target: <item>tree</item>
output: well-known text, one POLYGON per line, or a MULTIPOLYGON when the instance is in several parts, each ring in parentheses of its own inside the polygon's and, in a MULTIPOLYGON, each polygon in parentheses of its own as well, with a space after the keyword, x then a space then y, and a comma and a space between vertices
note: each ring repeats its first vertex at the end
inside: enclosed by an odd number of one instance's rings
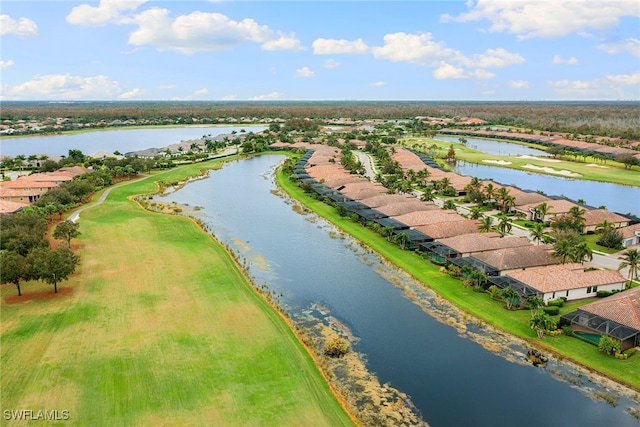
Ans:
POLYGON ((503 213, 500 214, 496 216, 498 218, 499 222, 497 226, 497 228, 501 235, 503 235, 507 234, 511 231, 512 227, 512 223, 510 221, 508 216, 503 213))
POLYGON ((549 206, 546 201, 541 203, 534 208, 534 220, 538 222, 545 222, 545 219, 549 209, 549 206))
POLYGON ((479 219, 482 215, 482 213, 481 209, 477 206, 472 206, 469 210, 469 218, 475 220, 475 219, 479 219))
POLYGON ((396 243, 400 246, 400 248, 404 250, 409 241, 409 237, 407 233, 403 232, 401 232, 396 235, 394 239, 396 243))
POLYGON ((640 160, 633 155, 631 154, 624 153, 622 154, 618 154, 615 158, 615 160, 621 163, 625 166, 625 169, 629 169, 635 166, 640 164, 640 160))
POLYGON ((447 153, 445 157, 445 160, 448 162, 455 162, 456 160, 456 155, 455 150, 453 144, 451 144, 447 153))
POLYGON ((619 353, 621 349, 621 345, 619 341, 611 337, 606 335, 602 335, 599 341, 598 347, 599 351, 600 351, 608 355, 612 355, 616 353, 619 353))
POLYGON ((482 233, 489 232, 493 229, 493 221, 492 217, 488 216, 486 216, 482 218, 481 222, 478 226, 478 231, 482 233))
POLYGON ((593 253, 586 242, 582 242, 574 246, 573 257, 573 261, 582 263, 583 265, 585 261, 593 261, 593 253))
POLYGON ((569 239, 561 239, 554 244, 554 248, 552 254, 553 257, 558 258, 561 264, 565 264, 567 261, 572 259, 573 246, 569 239))
POLYGON ((66 280, 74 271, 79 262, 79 257, 72 252, 67 248, 60 248, 56 250, 52 250, 48 248, 38 248, 33 251, 27 256, 28 272, 27 276, 31 279, 38 279, 54 286, 54 293, 57 293, 57 284, 61 281, 66 280))
POLYGON ((539 339, 544 338, 545 331, 549 330, 555 326, 555 324, 548 314, 544 312, 538 312, 530 319, 530 325, 531 329, 535 330, 539 339))
POLYGON ((544 229, 545 228, 543 223, 539 223, 537 222, 533 224, 533 226, 530 231, 530 236, 532 240, 538 244, 542 241, 543 241, 545 236, 544 229))
POLYGON ((506 309, 511 310, 513 306, 515 301, 520 302, 520 294, 516 291, 509 287, 507 287, 502 290, 501 295, 506 304, 506 309))
POLYGON ((15 252, 9 251, 0 251, 0 263, 1 283, 11 283, 15 285, 18 292, 18 296, 21 296, 20 281, 25 278, 25 257, 15 252))
POLYGON ((526 302, 529 307, 531 311, 531 318, 533 319, 538 312, 539 308, 543 306, 545 304, 544 303, 543 299, 538 296, 534 295, 532 295, 526 298, 526 302))
POLYGON ((55 228, 53 232, 53 238, 60 240, 65 240, 69 249, 71 246, 70 241, 81 234, 79 230, 79 224, 69 220, 67 220, 59 223, 55 228))
POLYGON ((622 260, 618 268, 618 270, 628 267, 628 280, 638 279, 638 274, 640 267, 640 252, 636 249, 627 249, 618 259, 622 260))

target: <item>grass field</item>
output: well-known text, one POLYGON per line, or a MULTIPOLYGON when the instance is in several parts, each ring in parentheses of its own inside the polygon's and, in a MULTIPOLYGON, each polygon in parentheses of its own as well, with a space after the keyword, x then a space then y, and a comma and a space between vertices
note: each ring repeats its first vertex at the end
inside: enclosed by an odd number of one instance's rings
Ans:
MULTIPOLYGON (((599 352, 597 348, 578 339, 561 335, 553 337, 546 337, 542 340, 536 339, 536 333, 529 328, 530 310, 507 311, 502 302, 491 299, 488 294, 475 292, 471 289, 463 286, 460 281, 440 272, 439 268, 412 252, 401 250, 396 244, 389 242, 383 237, 353 221, 339 216, 336 209, 305 194, 301 189, 279 175, 278 183, 292 196, 314 211, 357 239, 363 242, 391 262, 434 290, 440 295, 461 309, 490 324, 514 335, 600 372, 611 378, 640 390, 640 355, 624 360, 619 360, 599 352)), ((581 301, 569 304, 561 309, 560 315, 574 310, 579 306, 590 301, 581 301)))
POLYGON ((489 154, 470 148, 459 143, 425 138, 408 138, 402 141, 404 146, 411 147, 415 146, 423 151, 435 144, 438 148, 438 155, 443 156, 452 144, 456 150, 456 159, 473 163, 517 169, 529 172, 545 173, 545 170, 526 168, 525 165, 531 165, 537 168, 549 168, 556 172, 546 174, 558 176, 563 176, 562 171, 578 174, 574 178, 622 184, 627 185, 640 186, 640 174, 637 167, 630 169, 625 169, 623 165, 612 160, 608 161, 606 165, 599 163, 588 162, 588 163, 556 159, 523 157, 517 156, 504 156, 489 154), (492 162, 485 162, 487 160, 492 162))
POLYGON ((78 273, 60 285, 60 294, 54 299, 51 287, 30 282, 23 285, 23 299, 15 303, 15 286, 2 286, 1 397, 2 410, 68 410, 71 425, 327 425, 352 425, 352 421, 329 388, 315 364, 280 315, 254 292, 227 253, 188 218, 146 212, 127 199, 128 195, 155 191, 154 180, 170 180, 197 173, 203 164, 169 170, 150 179, 115 188, 103 204, 82 212, 80 222, 81 238, 73 241, 82 260, 78 273))

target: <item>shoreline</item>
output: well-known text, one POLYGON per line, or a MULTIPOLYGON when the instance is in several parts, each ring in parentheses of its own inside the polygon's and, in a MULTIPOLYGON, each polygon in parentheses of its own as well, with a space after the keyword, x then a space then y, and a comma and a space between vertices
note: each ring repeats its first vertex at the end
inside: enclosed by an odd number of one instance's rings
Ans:
MULTIPOLYGON (((386 255, 375 249, 367 242, 352 234, 330 218, 317 211, 305 201, 299 199, 285 188, 283 189, 287 194, 321 217, 330 222, 356 240, 370 248, 381 257, 422 284, 427 288, 434 292, 448 303, 479 320, 488 323, 494 328, 505 333, 514 338, 521 340, 534 347, 554 354, 559 359, 564 358, 583 368, 617 384, 622 387, 628 388, 636 392, 640 392, 640 388, 624 381, 624 379, 602 371, 595 367, 575 359, 569 354, 565 354, 560 350, 553 347, 545 343, 536 341, 534 338, 522 337, 493 323, 492 319, 487 319, 478 315, 478 313, 464 309, 439 292, 433 287, 414 275, 406 268, 402 264, 402 262, 389 259, 386 255)), ((331 209, 335 208, 327 205, 331 209)), ((279 180, 278 185, 282 184, 279 180)), ((283 181, 286 178, 282 177, 283 181)))

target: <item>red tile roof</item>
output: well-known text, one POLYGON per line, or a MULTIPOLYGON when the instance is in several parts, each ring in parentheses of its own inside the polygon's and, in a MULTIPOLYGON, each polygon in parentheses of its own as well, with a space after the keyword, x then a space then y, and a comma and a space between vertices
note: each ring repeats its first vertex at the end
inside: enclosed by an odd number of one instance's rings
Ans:
POLYGON ((580 310, 605 318, 640 331, 640 288, 636 287, 593 302, 580 307, 580 310))

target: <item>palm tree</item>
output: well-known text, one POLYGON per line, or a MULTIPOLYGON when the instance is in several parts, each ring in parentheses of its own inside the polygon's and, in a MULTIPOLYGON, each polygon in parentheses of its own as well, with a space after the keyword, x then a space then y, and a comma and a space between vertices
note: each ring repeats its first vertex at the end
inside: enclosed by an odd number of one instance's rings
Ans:
POLYGON ((498 229, 502 236, 503 235, 507 234, 511 231, 512 227, 512 223, 510 221, 508 216, 503 213, 500 214, 496 216, 498 218, 499 222, 497 226, 498 229))
POLYGON ((554 326, 554 323, 548 314, 544 312, 538 312, 530 321, 530 327, 535 330, 539 339, 544 338, 544 334, 546 330, 548 330, 554 326))
POLYGON ((501 295, 506 304, 507 310, 511 310, 514 304, 514 300, 520 300, 520 294, 516 291, 509 287, 507 287, 502 290, 501 295))
POLYGON ((493 200, 495 196, 495 189, 493 183, 489 182, 485 187, 485 192, 487 199, 489 202, 493 200))
POLYGON ((538 244, 542 241, 543 241, 545 236, 544 229, 545 228, 543 223, 534 223, 532 228, 530 232, 530 236, 532 240, 538 244))
POLYGON ((531 318, 533 319, 538 312, 539 308, 543 306, 545 304, 544 303, 543 299, 536 295, 532 295, 526 298, 527 305, 529 306, 529 307, 531 311, 531 318))
POLYGON ((573 218, 574 222, 575 225, 576 223, 576 230, 578 227, 581 231, 582 230, 586 221, 584 215, 587 211, 584 209, 582 209, 578 206, 573 206, 568 211, 569 215, 573 218))
POLYGON ((482 215, 482 213, 481 209, 477 206, 472 206, 469 210, 469 218, 475 220, 475 219, 479 219, 482 215))
POLYGON ((535 215, 534 220, 540 222, 545 222, 545 218, 549 210, 549 206, 546 201, 541 203, 534 208, 535 212, 534 217, 535 215))
POLYGON ((585 261, 593 261, 593 253, 591 249, 586 242, 582 242, 575 245, 573 252, 573 257, 572 257, 575 262, 579 262, 583 265, 585 261))
POLYGON ((401 232, 396 235, 394 239, 396 243, 400 246, 400 248, 404 250, 406 247, 409 241, 409 237, 406 232, 401 232))
POLYGON ((640 252, 636 249, 629 249, 624 252, 622 257, 617 258, 622 260, 618 268, 618 270, 628 267, 629 269, 628 274, 628 278, 630 281, 638 278, 638 272, 640 268, 640 252))
POLYGON ((481 222, 478 227, 478 231, 482 233, 489 232, 493 229, 493 220, 491 216, 486 216, 482 218, 481 222))
POLYGON ((573 247, 571 243, 568 239, 562 239, 557 241, 554 245, 554 249, 552 253, 552 256, 559 259, 561 264, 565 264, 568 259, 572 259, 573 251, 573 247))
POLYGON ((606 219, 604 219, 604 220, 596 225, 594 230, 596 234, 602 234, 614 228, 614 225, 611 223, 606 219))

